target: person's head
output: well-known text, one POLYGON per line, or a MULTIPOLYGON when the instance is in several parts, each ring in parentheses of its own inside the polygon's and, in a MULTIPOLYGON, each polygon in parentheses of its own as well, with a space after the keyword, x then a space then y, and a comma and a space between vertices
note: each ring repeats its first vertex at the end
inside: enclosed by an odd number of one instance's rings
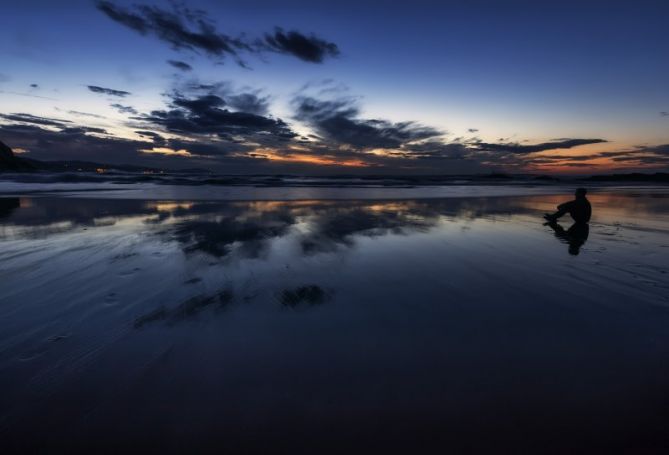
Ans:
POLYGON ((587 192, 588 191, 584 188, 577 188, 575 192, 576 199, 577 198, 583 198, 586 196, 587 192))

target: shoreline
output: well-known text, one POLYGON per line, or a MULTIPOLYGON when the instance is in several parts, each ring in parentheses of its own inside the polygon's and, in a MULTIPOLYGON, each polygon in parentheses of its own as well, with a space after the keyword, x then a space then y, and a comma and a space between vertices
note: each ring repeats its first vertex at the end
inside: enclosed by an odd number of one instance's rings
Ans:
MULTIPOLYGON (((547 185, 508 184, 492 185, 473 184, 459 185, 399 187, 393 186, 237 186, 175 185, 147 183, 121 184, 107 182, 98 184, 72 183, 64 183, 10 184, 0 181, 0 197, 67 197, 113 199, 220 201, 269 201, 292 200, 297 201, 314 200, 402 200, 490 197, 512 197, 544 195, 571 194, 577 185, 552 184, 547 185)), ((669 191, 669 185, 646 184, 624 185, 596 184, 587 186, 591 194, 604 192, 619 193, 640 192, 644 194, 663 194, 669 191)))

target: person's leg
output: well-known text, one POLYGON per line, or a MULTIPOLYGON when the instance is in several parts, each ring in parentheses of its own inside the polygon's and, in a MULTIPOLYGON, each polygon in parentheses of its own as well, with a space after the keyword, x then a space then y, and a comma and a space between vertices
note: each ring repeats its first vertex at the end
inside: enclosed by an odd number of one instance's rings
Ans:
POLYGON ((548 220, 556 220, 568 213, 571 213, 574 206, 574 201, 570 201, 559 205, 557 207, 558 210, 552 214, 546 214, 545 217, 548 220))
POLYGON ((547 214, 546 213, 545 218, 549 220, 556 220, 558 219, 567 213, 568 213, 568 209, 561 207, 563 206, 559 206, 557 211, 555 213, 551 214, 547 214))

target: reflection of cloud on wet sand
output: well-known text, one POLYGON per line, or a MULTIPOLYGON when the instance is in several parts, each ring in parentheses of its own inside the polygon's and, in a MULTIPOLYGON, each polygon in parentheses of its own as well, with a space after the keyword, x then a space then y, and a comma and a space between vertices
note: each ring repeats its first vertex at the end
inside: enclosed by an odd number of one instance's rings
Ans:
POLYGON ((174 239, 183 244, 185 252, 203 252, 216 257, 226 256, 236 244, 246 257, 259 257, 267 246, 266 240, 283 236, 296 221, 286 212, 269 212, 245 217, 230 215, 215 216, 210 218, 206 217, 179 222, 171 230, 170 234, 174 239))
POLYGON ((217 257, 227 256, 233 249, 246 257, 259 257, 267 250, 269 240, 287 235, 299 224, 299 243, 304 255, 335 251, 339 247, 354 247, 356 236, 375 237, 391 234, 401 235, 416 232, 425 232, 437 226, 443 217, 473 219, 498 213, 512 214, 514 210, 508 201, 498 198, 465 200, 385 201, 348 201, 344 202, 322 201, 305 201, 289 202, 285 201, 241 203, 237 202, 217 206, 210 203, 199 216, 194 216, 201 210, 195 205, 184 220, 177 220, 165 233, 185 246, 184 250, 189 253, 200 252, 217 257))
POLYGON ((135 319, 134 327, 139 328, 152 323, 164 322, 170 325, 178 323, 195 317, 208 308, 215 308, 219 310, 226 308, 233 300, 234 296, 232 292, 226 289, 219 292, 213 295, 199 295, 191 298, 183 302, 172 308, 161 306, 154 310, 142 315, 135 319))
MULTIPOLYGON (((535 214, 552 210, 553 206, 570 196, 550 196, 465 198, 389 201, 262 201, 248 202, 105 200, 62 198, 44 198, 26 199, 30 204, 17 203, 17 198, 3 198, 0 211, 3 215, 3 235, 18 238, 45 237, 74 230, 107 226, 136 225, 138 229, 156 234, 170 242, 177 242, 186 253, 202 253, 220 259, 234 251, 243 257, 260 257, 267 252, 272 240, 291 235, 295 236, 303 253, 309 255, 355 247, 356 238, 426 232, 447 221, 508 218, 522 214, 535 214)), ((599 195, 595 193, 590 197, 596 209, 596 219, 611 219, 616 216, 628 216, 632 213, 663 213, 667 211, 666 196, 637 198, 625 195, 599 195)))
POLYGON ((578 257, 570 256, 541 219, 544 210, 570 195, 537 198, 484 198, 404 201, 194 202, 33 198, 29 204, 11 202, 8 215, 0 220, 0 300, 3 312, 0 344, 4 351, 0 365, 6 374, 3 416, 28 416, 14 427, 29 434, 63 434, 73 442, 97 427, 103 439, 119 420, 134 428, 153 421, 147 444, 171 425, 192 424, 192 442, 197 443, 203 423, 230 430, 220 434, 226 441, 246 431, 252 440, 267 430, 266 422, 299 429, 298 434, 331 434, 334 427, 357 434, 366 421, 382 421, 390 405, 400 416, 417 415, 416 428, 434 427, 442 435, 443 422, 458 422, 471 411, 494 419, 482 430, 499 431, 500 413, 500 403, 533 397, 524 425, 546 409, 565 412, 549 426, 559 432, 583 409, 562 407, 566 395, 596 410, 592 423, 617 414, 623 427, 659 408, 667 331, 667 199, 622 197, 605 201, 628 209, 603 209, 594 194, 595 218, 587 244, 578 257), (623 226, 603 225, 599 215, 618 216, 623 226), (648 391, 647 384, 660 384, 649 393, 620 395, 620 389, 648 391), (662 232, 643 231, 652 215, 662 232), (337 418, 324 422, 311 411, 337 418), (565 388, 555 389, 555 377, 565 381, 565 388), (342 414, 342 409, 363 410, 358 414, 342 414), (491 385, 482 398, 480 384, 491 385), (62 224, 59 233, 44 230, 62 224), (29 230, 43 229, 38 239, 29 230), (248 428, 249 419, 262 424, 248 428))
POLYGON ((292 308, 316 306, 324 303, 331 298, 331 293, 327 292, 318 285, 306 285, 293 288, 285 289, 278 295, 278 299, 283 306, 292 308))

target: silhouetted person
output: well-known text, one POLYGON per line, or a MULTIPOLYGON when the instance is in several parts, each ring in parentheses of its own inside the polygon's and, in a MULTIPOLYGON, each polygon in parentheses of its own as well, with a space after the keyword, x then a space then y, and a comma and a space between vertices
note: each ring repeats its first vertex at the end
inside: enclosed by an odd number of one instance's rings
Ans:
POLYGON ((575 192, 575 199, 571 201, 561 204, 557 207, 558 211, 552 214, 546 214, 545 217, 549 222, 554 222, 564 215, 569 213, 576 223, 588 223, 591 217, 591 205, 586 197, 587 191, 585 188, 578 188, 575 192))
POLYGON ((580 247, 587 241, 589 233, 589 224, 576 222, 568 229, 566 231, 557 221, 553 220, 545 223, 555 231, 555 236, 563 242, 569 244, 568 251, 570 255, 578 255, 580 251, 580 247))

